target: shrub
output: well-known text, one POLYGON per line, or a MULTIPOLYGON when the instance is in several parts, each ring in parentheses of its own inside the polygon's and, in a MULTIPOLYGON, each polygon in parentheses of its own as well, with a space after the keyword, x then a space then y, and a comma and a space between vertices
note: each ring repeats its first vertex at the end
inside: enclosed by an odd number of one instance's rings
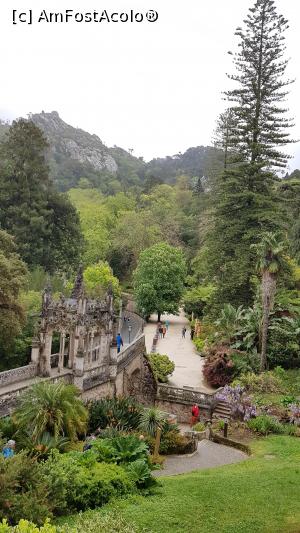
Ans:
POLYGON ((111 498, 126 494, 134 490, 134 485, 122 467, 114 464, 97 463, 97 456, 91 449, 84 453, 76 452, 61 455, 56 452, 52 453, 49 459, 43 465, 43 476, 46 481, 49 488, 49 497, 53 502, 53 506, 56 514, 62 514, 68 510, 83 510, 100 506, 108 502, 111 498))
POLYGON ((0 520, 6 518, 10 523, 14 524, 23 518, 40 524, 44 522, 47 517, 52 516, 52 504, 48 497, 48 487, 46 481, 41 475, 39 465, 35 459, 28 457, 24 451, 9 459, 5 459, 0 455, 0 520))
POLYGON ((12 418, 13 417, 8 416, 7 417, 1 418, 0 419, 0 432, 4 438, 8 440, 12 438, 14 435, 17 429, 17 427, 15 423, 12 418))
POLYGON ((148 488, 156 484, 156 480, 152 476, 150 467, 144 460, 140 459, 132 462, 125 468, 128 474, 130 479, 135 483, 138 488, 148 488))
POLYGON ((232 384, 238 383, 244 387, 248 391, 252 393, 264 393, 262 392, 278 393, 282 391, 282 384, 280 378, 276 376, 273 372, 266 372, 259 374, 249 372, 239 376, 238 380, 232 384))
POLYGON ((220 345, 215 345, 210 348, 208 356, 206 357, 203 369, 203 373, 208 383, 213 386, 223 386, 231 382, 234 376, 234 366, 231 355, 234 351, 226 346, 220 345))
POLYGON ((197 337, 193 339, 193 342, 196 348, 196 349, 199 353, 203 352, 206 345, 206 341, 207 340, 197 337))
POLYGON ((0 525, 0 533, 75 533, 75 529, 66 528, 62 527, 58 527, 51 525, 49 520, 47 519, 44 524, 40 528, 33 523, 23 519, 22 518, 16 526, 9 526, 5 518, 0 525))
POLYGON ((168 376, 172 374, 175 368, 175 364, 171 361, 167 355, 163 355, 156 353, 151 353, 148 357, 149 362, 152 370, 155 377, 158 382, 166 383, 168 380, 168 376))
POLYGON ((140 440, 136 435, 125 435, 110 439, 97 439, 91 443, 92 446, 91 451, 95 456, 97 461, 110 462, 114 462, 118 464, 125 464, 140 459, 146 460, 147 458, 148 448, 145 442, 140 440))
POLYGON ((262 435, 266 435, 272 433, 276 434, 280 434, 284 433, 284 425, 279 422, 276 418, 268 415, 260 415, 255 418, 248 421, 248 425, 251 430, 258 433, 262 435))
POLYGON ((298 404, 292 404, 289 406, 290 412, 290 419, 291 423, 295 424, 296 426, 300 426, 300 405, 298 404))
POLYGON ((222 391, 217 394, 217 399, 222 401, 226 401, 230 405, 231 411, 231 415, 233 418, 240 419, 246 421, 251 418, 256 416, 256 406, 252 404, 252 399, 245 394, 245 389, 239 385, 234 386, 230 386, 226 385, 222 391))
POLYGON ((196 423, 193 427, 193 430, 196 431, 201 432, 205 430, 205 424, 201 422, 196 423))
MULTIPOLYGON (((192 453, 194 450, 194 442, 190 439, 184 436, 178 431, 172 430, 162 435, 159 452, 163 455, 176 454, 183 454, 192 453)), ((152 450, 154 449, 154 438, 151 444, 152 450)))
POLYGON ((82 467, 78 467, 69 490, 67 499, 68 507, 79 510, 98 507, 108 502, 111 498, 124 495, 133 492, 133 484, 122 467, 113 464, 97 463, 88 468, 82 467))
POLYGON ((110 427, 128 430, 137 428, 140 421, 141 406, 133 398, 125 397, 123 398, 107 398, 100 400, 94 401, 89 404, 89 411, 90 415, 89 424, 89 429, 91 433, 99 429, 103 429, 110 427))

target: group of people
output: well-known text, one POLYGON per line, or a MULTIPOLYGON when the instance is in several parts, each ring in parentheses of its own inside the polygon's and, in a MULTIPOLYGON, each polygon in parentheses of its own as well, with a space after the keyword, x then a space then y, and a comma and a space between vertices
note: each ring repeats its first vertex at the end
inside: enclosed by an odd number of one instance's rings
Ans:
POLYGON ((160 338, 165 338, 167 332, 169 328, 169 322, 168 320, 163 323, 159 322, 158 325, 158 331, 160 338))
MULTIPOLYGON (((182 329, 182 338, 185 338, 187 330, 188 329, 184 326, 182 329)), ((193 340, 195 332, 194 328, 191 328, 190 332, 190 336, 191 340, 193 340)))

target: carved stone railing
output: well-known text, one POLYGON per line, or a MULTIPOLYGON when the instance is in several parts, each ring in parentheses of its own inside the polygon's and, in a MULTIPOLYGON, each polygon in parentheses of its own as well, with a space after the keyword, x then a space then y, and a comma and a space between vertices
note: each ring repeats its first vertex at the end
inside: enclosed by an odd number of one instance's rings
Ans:
POLYGON ((129 345, 117 355, 117 364, 118 372, 127 366, 130 362, 132 360, 136 357, 146 352, 145 343, 145 338, 144 333, 138 337, 129 345))
POLYGON ((1 392, 1 387, 7 386, 21 381, 35 377, 37 374, 37 365, 33 363, 29 363, 31 364, 25 366, 16 368, 6 371, 0 372, 0 394, 1 392))
POLYGON ((186 387, 182 388, 165 384, 158 384, 157 389, 157 400, 162 401, 175 402, 190 405, 196 404, 200 406, 208 406, 213 409, 218 402, 216 396, 222 388, 216 390, 212 392, 201 391, 193 388, 186 387))

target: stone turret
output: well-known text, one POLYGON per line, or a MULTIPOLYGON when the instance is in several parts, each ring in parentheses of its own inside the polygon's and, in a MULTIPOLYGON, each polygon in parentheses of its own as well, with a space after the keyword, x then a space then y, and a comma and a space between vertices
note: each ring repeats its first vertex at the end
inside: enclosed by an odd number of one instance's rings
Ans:
POLYGON ((73 299, 78 299, 83 297, 84 295, 84 289, 83 270, 83 265, 81 264, 78 270, 78 271, 73 288, 71 295, 72 300, 73 299))

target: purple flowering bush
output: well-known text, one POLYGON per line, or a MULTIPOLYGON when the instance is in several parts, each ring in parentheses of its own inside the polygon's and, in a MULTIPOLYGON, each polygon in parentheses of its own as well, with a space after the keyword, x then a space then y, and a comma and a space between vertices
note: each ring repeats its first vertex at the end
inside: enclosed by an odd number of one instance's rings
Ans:
POLYGON ((244 421, 247 421, 257 416, 256 406, 252 404, 252 401, 250 397, 245 394, 245 388, 240 385, 232 386, 226 385, 222 391, 215 396, 220 401, 226 401, 229 405, 231 409, 231 414, 232 418, 237 419, 244 421))
POLYGON ((290 422, 298 426, 300 426, 300 404, 292 404, 289 406, 290 414, 290 422))

